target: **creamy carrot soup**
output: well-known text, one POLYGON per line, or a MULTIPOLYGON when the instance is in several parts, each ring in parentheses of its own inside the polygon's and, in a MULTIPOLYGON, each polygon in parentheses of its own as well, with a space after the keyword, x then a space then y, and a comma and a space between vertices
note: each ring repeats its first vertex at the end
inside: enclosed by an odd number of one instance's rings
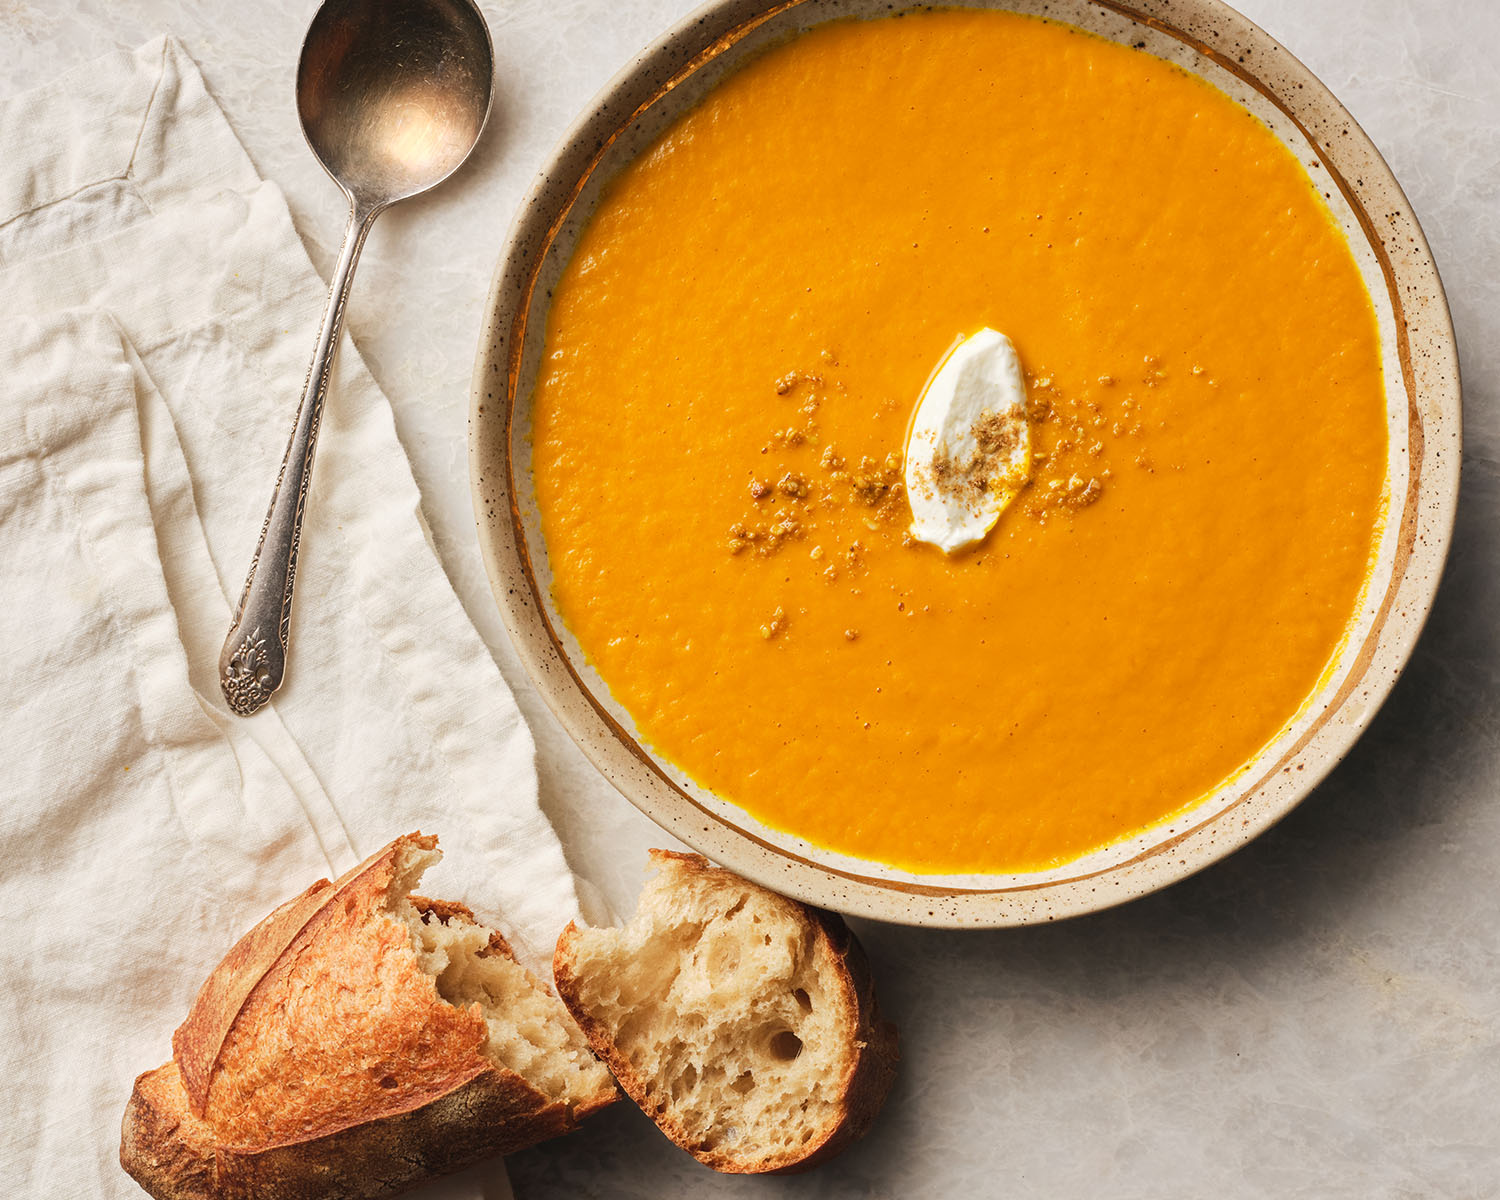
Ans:
POLYGON ((1386 428, 1376 319, 1351 252, 1302 166, 1255 117, 1207 83, 1160 59, 1042 19, 987 12, 943 11, 821 26, 762 55, 722 83, 608 186, 555 291, 534 399, 533 474, 558 612, 653 750, 764 823, 840 852, 927 873, 1031 871, 1064 862, 1169 818, 1229 780, 1295 717, 1345 635, 1369 572, 1385 484, 1386 428), (958 338, 986 327, 1006 333, 1024 366, 1031 480, 979 545, 951 555, 912 539, 900 457, 923 384, 958 338))

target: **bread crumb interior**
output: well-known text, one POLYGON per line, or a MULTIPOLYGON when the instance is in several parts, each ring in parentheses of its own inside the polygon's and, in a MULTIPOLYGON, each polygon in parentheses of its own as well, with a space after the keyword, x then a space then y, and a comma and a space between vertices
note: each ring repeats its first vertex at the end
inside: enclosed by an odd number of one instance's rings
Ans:
POLYGON ((595 1056, 563 1003, 513 958, 488 948, 493 930, 459 915, 444 919, 419 911, 408 897, 421 875, 441 858, 441 852, 413 849, 397 866, 397 873, 387 897, 388 911, 407 926, 421 967, 434 978, 439 998, 459 1008, 477 1004, 489 1028, 484 1053, 495 1062, 516 1072, 549 1098, 572 1106, 597 1100, 615 1090, 608 1069, 595 1056))
POLYGON ((787 902, 730 875, 686 869, 675 859, 661 859, 661 871, 645 888, 636 914, 623 929, 581 929, 572 944, 571 974, 577 979, 584 1010, 607 1026, 617 1047, 646 1083, 651 1101, 678 1122, 694 1145, 759 1160, 808 1151, 837 1121, 853 1028, 846 1004, 826 993, 814 955, 815 939, 787 902))

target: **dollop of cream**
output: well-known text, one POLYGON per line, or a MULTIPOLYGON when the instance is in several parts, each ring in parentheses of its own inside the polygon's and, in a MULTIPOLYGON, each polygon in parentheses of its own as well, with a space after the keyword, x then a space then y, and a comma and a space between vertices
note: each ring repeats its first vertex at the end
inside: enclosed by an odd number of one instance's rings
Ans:
POLYGON ((1030 473, 1031 445, 1024 374, 1014 347, 1006 335, 987 327, 957 343, 930 379, 920 399, 908 435, 905 456, 905 486, 912 514, 911 536, 951 553, 982 541, 1024 485, 1030 473))

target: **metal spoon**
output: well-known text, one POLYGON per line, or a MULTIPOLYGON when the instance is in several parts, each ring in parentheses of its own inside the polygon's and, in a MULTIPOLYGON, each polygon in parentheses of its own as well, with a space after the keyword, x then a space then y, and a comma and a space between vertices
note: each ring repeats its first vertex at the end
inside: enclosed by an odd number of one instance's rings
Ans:
POLYGON ((389 205, 430 189, 451 175, 471 153, 487 120, 493 84, 493 51, 485 21, 471 0, 326 0, 314 17, 303 44, 295 91, 299 115, 310 148, 350 201, 350 217, 294 427, 236 615, 219 660, 220 683, 230 708, 248 716, 264 705, 283 680, 301 528, 319 425, 354 269, 374 219, 389 205))

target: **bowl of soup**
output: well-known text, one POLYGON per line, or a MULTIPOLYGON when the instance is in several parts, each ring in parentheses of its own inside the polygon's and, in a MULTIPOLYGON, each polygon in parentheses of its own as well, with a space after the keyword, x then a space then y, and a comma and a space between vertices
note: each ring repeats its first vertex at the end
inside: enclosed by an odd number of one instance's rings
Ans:
POLYGON ((882 919, 949 926, 1021 924, 1102 908, 1183 878, 1247 842, 1301 800, 1353 744, 1404 666, 1436 591, 1454 517, 1461 441, 1457 358, 1441 283, 1415 217, 1380 155, 1324 86, 1268 36, 1222 4, 1009 0, 929 10, 845 0, 710 4, 663 37, 614 80, 562 141, 518 215, 497 271, 474 377, 469 446, 479 536, 495 596, 524 665, 565 728, 626 797, 684 842, 767 886, 831 908, 882 919), (914 412, 954 345, 991 329, 1013 346, 1028 452, 1011 501, 979 541, 948 550, 915 536, 905 465, 914 412))

